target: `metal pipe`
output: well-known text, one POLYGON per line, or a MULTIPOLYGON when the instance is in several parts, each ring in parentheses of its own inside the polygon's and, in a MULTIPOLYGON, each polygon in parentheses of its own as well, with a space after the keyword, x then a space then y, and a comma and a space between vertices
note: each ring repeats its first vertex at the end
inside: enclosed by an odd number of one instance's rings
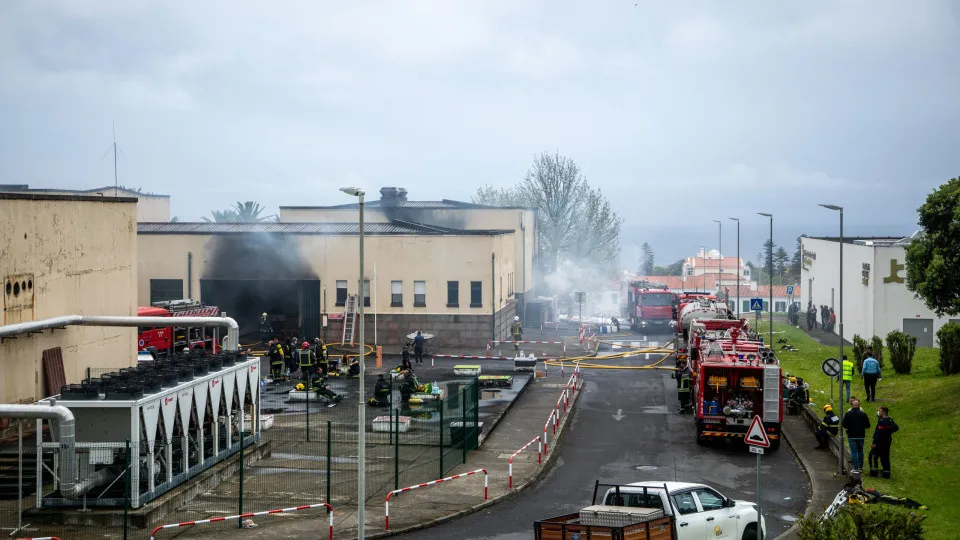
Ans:
POLYGON ((22 323, 0 326, 0 338, 8 338, 50 329, 64 328, 68 326, 136 327, 146 326, 161 327, 169 326, 175 321, 179 326, 194 327, 219 327, 227 329, 227 351, 239 351, 239 328, 237 322, 229 317, 147 317, 125 316, 92 316, 70 315, 22 323))
MULTIPOLYGON (((49 420, 57 422, 58 439, 60 455, 60 491, 63 497, 70 499, 76 499, 106 478, 106 470, 101 471, 82 481, 77 481, 75 430, 75 418, 71 411, 67 408, 51 401, 50 405, 28 404, 0 404, 0 417, 23 419, 49 420)), ((42 463, 38 462, 38 468, 42 463)))

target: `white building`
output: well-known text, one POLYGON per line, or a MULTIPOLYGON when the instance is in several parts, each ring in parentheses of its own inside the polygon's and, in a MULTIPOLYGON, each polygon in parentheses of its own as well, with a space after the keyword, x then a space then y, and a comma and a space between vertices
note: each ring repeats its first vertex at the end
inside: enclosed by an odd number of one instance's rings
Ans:
MULTIPOLYGON (((719 250, 714 249, 708 250, 701 248, 696 255, 685 259, 683 265, 683 272, 685 276, 699 276, 705 274, 718 274, 722 272, 724 281, 729 273, 735 283, 738 272, 743 281, 750 281, 750 268, 745 265, 743 259, 736 256, 723 255, 722 260, 719 250)), ((734 246, 734 253, 737 248, 734 246)))
MULTIPOLYGON (((856 333, 865 339, 875 335, 885 338, 888 332, 899 329, 918 338, 917 347, 931 347, 936 345, 935 335, 942 325, 958 319, 939 318, 906 288, 905 248, 910 238, 875 237, 871 238, 845 238, 843 252, 844 277, 843 306, 844 337, 850 341, 856 333)), ((826 305, 839 311, 840 248, 838 238, 801 238, 803 259, 801 282, 803 286, 802 307, 806 307, 811 300, 815 306, 826 305)))

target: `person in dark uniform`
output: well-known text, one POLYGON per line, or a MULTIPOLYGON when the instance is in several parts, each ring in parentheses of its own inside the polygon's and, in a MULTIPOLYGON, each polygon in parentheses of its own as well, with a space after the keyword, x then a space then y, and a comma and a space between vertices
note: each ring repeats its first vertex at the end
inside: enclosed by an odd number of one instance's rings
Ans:
POLYGON ((833 411, 832 405, 828 404, 823 407, 824 413, 824 417, 820 425, 816 431, 815 436, 818 442, 817 450, 829 450, 829 439, 838 435, 840 420, 833 411))
POLYGON ((271 340, 268 344, 268 355, 270 359, 271 375, 274 381, 278 382, 283 379, 284 357, 282 347, 275 341, 271 340))
MULTIPOLYGON (((301 347, 297 352, 297 356, 298 366, 301 373, 301 377, 305 382, 308 381, 316 369, 317 361, 315 353, 309 346, 309 342, 303 342, 301 347)), ((325 370, 322 375, 326 375, 325 370)))
POLYGON ((375 384, 374 394, 368 403, 374 406, 389 406, 391 398, 391 390, 390 383, 386 381, 383 374, 380 374, 375 384))
POLYGON ((422 364, 424 351, 425 339, 420 330, 418 330, 414 338, 414 357, 417 365, 422 364))
POLYGON ((680 402, 680 413, 685 414, 692 411, 691 402, 691 384, 692 372, 687 361, 681 361, 681 369, 674 374, 679 380, 680 384, 678 390, 678 399, 680 402))
POLYGON ((401 355, 402 355, 402 369, 405 370, 412 369, 410 361, 410 357, 409 344, 405 343, 403 347, 401 355))
POLYGON ((514 342, 515 350, 519 350, 519 345, 517 342, 521 341, 523 332, 522 325, 518 316, 515 316, 510 328, 511 335, 514 342))
POLYGON ((889 409, 884 406, 878 409, 877 414, 879 418, 874 432, 869 462, 870 464, 870 476, 877 476, 877 464, 883 468, 879 471, 879 475, 883 478, 889 479, 891 474, 890 451, 892 444, 892 435, 899 430, 899 427, 889 415, 889 409))

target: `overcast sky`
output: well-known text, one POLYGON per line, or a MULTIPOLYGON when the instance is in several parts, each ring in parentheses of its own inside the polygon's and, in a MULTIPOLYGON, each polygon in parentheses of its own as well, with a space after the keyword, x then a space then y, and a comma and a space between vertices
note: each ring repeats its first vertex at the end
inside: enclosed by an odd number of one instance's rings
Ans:
MULTIPOLYGON (((0 183, 28 183, 34 187, 87 188, 113 184, 113 159, 101 159, 112 142, 111 123, 115 121, 120 149, 119 183, 171 195, 173 214, 188 221, 238 200, 256 200, 268 206, 349 203, 336 187, 354 184, 373 192, 386 185, 406 186, 412 199, 468 199, 479 184, 506 186, 521 180, 536 152, 557 151, 578 161, 592 185, 601 187, 626 220, 624 259, 633 259, 632 245, 650 241, 664 264, 716 239, 716 219, 743 216, 745 253, 756 253, 768 226, 755 212, 775 212, 778 238, 832 232, 837 218, 816 202, 844 204, 850 230, 866 234, 910 232, 917 207, 931 188, 960 173, 960 3, 952 0, 908 1, 699 2, 543 0, 327 1, 19 1, 0 2, 0 183)), ((736 241, 726 223, 724 252, 736 241)))

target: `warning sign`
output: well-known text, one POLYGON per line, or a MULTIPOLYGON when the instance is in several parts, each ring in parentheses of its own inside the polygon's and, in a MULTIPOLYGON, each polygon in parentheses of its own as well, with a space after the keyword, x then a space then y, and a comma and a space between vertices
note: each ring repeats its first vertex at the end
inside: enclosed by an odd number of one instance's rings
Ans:
POLYGON ((770 441, 766 433, 762 422, 759 416, 755 416, 745 437, 744 440, 746 444, 763 448, 770 448, 770 441))

